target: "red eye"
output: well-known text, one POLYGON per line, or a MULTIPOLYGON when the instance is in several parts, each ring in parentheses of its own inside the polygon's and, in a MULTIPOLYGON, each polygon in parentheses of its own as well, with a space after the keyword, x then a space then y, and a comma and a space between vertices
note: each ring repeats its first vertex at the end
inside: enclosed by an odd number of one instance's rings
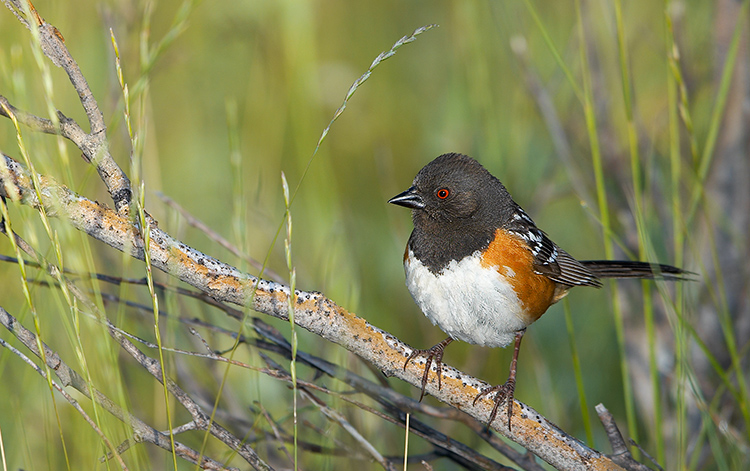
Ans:
POLYGON ((446 199, 449 195, 450 193, 448 189, 446 188, 441 188, 443 189, 439 189, 436 193, 437 197, 441 199, 446 199))

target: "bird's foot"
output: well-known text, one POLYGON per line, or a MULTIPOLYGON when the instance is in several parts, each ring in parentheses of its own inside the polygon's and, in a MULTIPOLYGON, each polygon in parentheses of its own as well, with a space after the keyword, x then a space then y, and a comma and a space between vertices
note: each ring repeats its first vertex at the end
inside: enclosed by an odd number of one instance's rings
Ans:
POLYGON ((489 428, 495 419, 498 413, 499 407, 503 402, 507 402, 508 429, 511 430, 511 420, 514 401, 515 379, 510 377, 503 385, 493 386, 485 389, 476 396, 473 402, 474 406, 478 400, 487 395, 494 394, 494 406, 491 412, 487 427, 489 428))
POLYGON ((438 385, 438 389, 441 389, 442 369, 442 360, 444 349, 453 339, 449 337, 441 342, 426 350, 416 349, 409 355, 404 364, 404 370, 408 366, 409 362, 418 356, 423 355, 426 357, 425 367, 421 383, 421 393, 419 401, 423 399, 430 369, 433 362, 435 362, 438 385))

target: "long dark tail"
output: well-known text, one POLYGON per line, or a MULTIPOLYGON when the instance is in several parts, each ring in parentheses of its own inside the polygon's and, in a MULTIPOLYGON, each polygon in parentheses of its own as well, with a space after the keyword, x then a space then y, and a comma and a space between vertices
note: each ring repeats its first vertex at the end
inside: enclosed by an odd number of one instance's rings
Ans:
POLYGON ((694 280, 693 273, 673 266, 661 264, 651 264, 647 262, 629 261, 591 260, 579 262, 600 278, 627 278, 658 279, 678 281, 679 280, 694 280))

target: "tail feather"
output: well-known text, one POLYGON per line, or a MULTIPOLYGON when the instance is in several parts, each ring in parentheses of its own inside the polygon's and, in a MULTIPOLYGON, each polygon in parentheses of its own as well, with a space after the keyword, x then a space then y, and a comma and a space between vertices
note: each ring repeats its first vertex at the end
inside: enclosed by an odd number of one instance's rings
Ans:
POLYGON ((633 261, 588 260, 579 262, 600 278, 627 278, 658 279, 678 281, 679 280, 692 280, 693 273, 673 266, 661 264, 652 264, 647 262, 633 261))

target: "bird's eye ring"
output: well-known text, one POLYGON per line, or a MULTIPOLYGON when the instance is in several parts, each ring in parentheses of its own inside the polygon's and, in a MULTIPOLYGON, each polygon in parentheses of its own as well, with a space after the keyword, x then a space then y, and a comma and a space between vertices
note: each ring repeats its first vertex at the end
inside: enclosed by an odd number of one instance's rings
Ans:
POLYGON ((437 197, 444 200, 445 199, 449 196, 450 192, 447 188, 440 188, 436 193, 437 197))

